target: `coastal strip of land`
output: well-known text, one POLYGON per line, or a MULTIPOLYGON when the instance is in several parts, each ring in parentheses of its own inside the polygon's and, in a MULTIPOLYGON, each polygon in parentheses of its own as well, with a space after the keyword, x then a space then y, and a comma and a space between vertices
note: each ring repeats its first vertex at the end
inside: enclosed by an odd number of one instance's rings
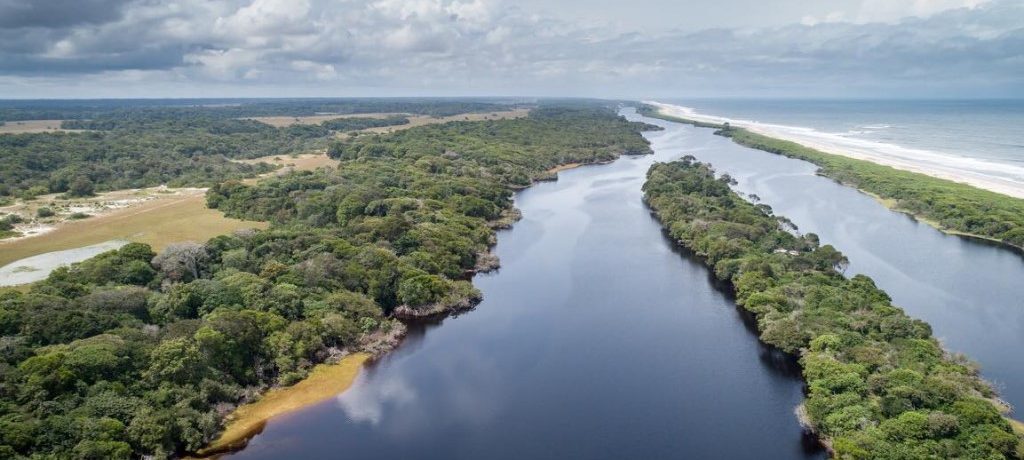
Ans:
POLYGON ((902 169, 874 157, 850 157, 839 151, 824 151, 804 143, 775 137, 744 126, 732 125, 717 117, 700 116, 689 118, 693 113, 668 104, 650 103, 640 107, 640 112, 646 116, 715 129, 716 134, 731 138, 734 142, 748 147, 813 163, 820 168, 818 173, 873 196, 888 208, 911 215, 923 222, 947 233, 993 241, 1020 250, 1024 249, 1024 198, 1024 184, 1015 184, 1020 190, 994 187, 990 190, 956 180, 937 177, 918 171, 902 169))
POLYGON ((850 138, 841 138, 809 129, 744 120, 738 120, 700 113, 688 108, 671 104, 648 102, 659 114, 701 123, 712 126, 721 126, 725 124, 774 139, 793 142, 818 151, 873 163, 963 184, 1017 198, 1024 199, 1024 183, 992 174, 985 174, 983 170, 1006 169, 1016 167, 975 159, 960 159, 924 150, 907 148, 865 140, 850 138))

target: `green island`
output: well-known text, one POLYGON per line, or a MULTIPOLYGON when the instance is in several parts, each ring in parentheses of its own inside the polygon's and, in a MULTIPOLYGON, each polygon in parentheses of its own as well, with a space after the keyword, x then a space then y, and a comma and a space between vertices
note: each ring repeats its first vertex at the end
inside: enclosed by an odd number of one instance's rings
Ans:
POLYGON ((1017 249, 1024 249, 1024 200, 964 184, 861 160, 823 152, 800 144, 763 135, 741 128, 686 119, 661 113, 657 108, 649 105, 643 105, 637 110, 645 116, 714 129, 716 134, 729 138, 741 145, 768 152, 811 162, 819 167, 819 174, 856 188, 877 198, 889 208, 910 214, 924 222, 946 232, 998 242, 1017 249))
POLYGON ((995 392, 979 376, 975 366, 962 357, 945 353, 926 323, 910 318, 864 275, 845 278, 842 272, 848 262, 844 255, 830 245, 820 246, 816 234, 796 235, 785 218, 773 215, 769 206, 750 204, 730 189, 731 178, 726 175, 716 177, 713 168, 688 156, 678 162, 654 164, 644 185, 645 199, 672 238, 702 257, 718 279, 727 282, 735 292, 737 303, 756 317, 761 340, 786 352, 798 355, 809 390, 805 401, 798 411, 803 423, 816 433, 836 459, 962 458, 983 459, 1024 456, 1024 442, 998 408, 995 392))
MULTIPOLYGON (((145 115, 111 124, 111 130, 95 133, 13 135, 2 138, 5 159, 47 158, 55 168, 11 168, 10 195, 21 195, 26 188, 50 187, 48 177, 74 176, 100 167, 105 172, 87 176, 98 191, 173 178, 187 183, 214 181, 206 196, 208 205, 232 216, 271 221, 270 228, 217 236, 204 243, 173 243, 157 255, 147 244, 133 243, 54 272, 48 278, 25 289, 0 289, 0 458, 167 458, 200 451, 220 436, 227 417, 237 405, 257 400, 270 389, 301 382, 318 363, 334 362, 351 352, 381 353, 393 346, 404 329, 398 319, 438 315, 472 307, 481 296, 468 280, 473 273, 495 267, 498 261, 487 252, 495 240, 495 230, 515 220, 512 193, 536 180, 552 179, 552 168, 569 163, 608 162, 623 154, 648 154, 651 148, 640 133, 652 126, 625 120, 603 103, 540 104, 527 118, 425 125, 386 135, 364 135, 333 141, 301 131, 295 135, 220 116, 175 116, 186 109, 147 110, 145 115), (308 140, 325 141, 339 166, 270 177, 250 184, 230 179, 260 171, 216 159, 223 168, 171 169, 168 177, 142 174, 149 168, 159 172, 184 157, 204 162, 222 155, 242 158, 301 147, 308 140), (147 155, 118 160, 116 156, 66 155, 74 144, 101 151, 122 142, 153 147, 153 155, 168 155, 167 162, 147 163, 147 155), (168 135, 148 135, 151 124, 168 135), (191 137, 200 145, 175 143, 191 137), (229 153, 244 145, 246 152, 229 153)), ((258 110, 229 109, 231 116, 249 116, 258 110)), ((366 111, 398 110, 360 103, 366 111)), ((429 111, 447 111, 430 101, 429 111)))

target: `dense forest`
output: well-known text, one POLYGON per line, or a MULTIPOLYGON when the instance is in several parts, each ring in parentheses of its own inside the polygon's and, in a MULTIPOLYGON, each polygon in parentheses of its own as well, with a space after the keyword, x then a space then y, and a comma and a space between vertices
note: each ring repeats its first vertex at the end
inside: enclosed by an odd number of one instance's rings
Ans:
POLYGON ((922 218, 944 230, 969 234, 995 240, 1024 249, 1024 200, 967 185, 852 158, 826 153, 791 142, 760 135, 741 128, 692 121, 660 114, 653 107, 645 106, 640 109, 643 115, 717 129, 715 133, 729 138, 741 145, 810 162, 820 167, 819 174, 857 188, 894 203, 894 208, 922 218))
POLYGON ((104 117, 132 118, 154 114, 171 115, 185 119, 196 117, 237 118, 271 116, 307 116, 329 114, 404 113, 442 117, 465 113, 498 111, 513 108, 519 102, 512 100, 485 99, 407 98, 310 98, 306 99, 191 99, 149 100, 54 100, 0 101, 0 121, 43 120, 83 120, 104 117))
POLYGON ((28 198, 42 194, 68 192, 75 181, 88 185, 89 193, 161 185, 206 187, 226 180, 250 177, 272 170, 271 166, 239 163, 231 160, 295 153, 324 148, 335 133, 377 127, 409 124, 409 119, 401 115, 379 118, 353 117, 328 120, 318 125, 298 124, 280 128, 240 117, 271 115, 308 115, 330 113, 349 114, 392 111, 440 116, 486 110, 505 110, 509 105, 468 101, 418 99, 370 100, 251 102, 229 106, 115 107, 72 106, 0 108, 0 118, 51 117, 64 120, 62 128, 86 132, 49 132, 0 135, 0 199, 9 196, 28 198))
POLYGON ((545 169, 563 162, 596 162, 650 151, 640 132, 648 126, 626 121, 607 108, 539 108, 527 119, 457 123, 419 127, 393 134, 352 138, 330 148, 342 160, 339 167, 293 173, 247 185, 231 181, 210 188, 208 203, 231 214, 273 220, 272 229, 220 236, 203 244, 181 243, 155 255, 147 245, 134 243, 55 272, 26 291, 0 292, 0 458, 161 458, 197 450, 219 434, 225 416, 237 403, 249 400, 273 385, 287 385, 304 377, 313 364, 371 345, 374 339, 402 328, 394 318, 437 314, 470 307, 480 298, 467 276, 496 262, 485 253, 494 240, 494 228, 507 223, 513 214, 512 191, 546 175, 545 169))
POLYGON ((726 175, 716 178, 713 169, 688 157, 680 161, 652 166, 644 187, 645 199, 672 237, 704 258, 717 277, 734 287, 738 304, 756 316, 762 341, 799 356, 810 394, 800 410, 803 420, 827 443, 838 459, 964 458, 969 459, 1022 458, 1024 446, 997 409, 992 389, 979 378, 976 368, 962 358, 945 354, 926 323, 908 317, 870 278, 860 275, 849 278, 842 276, 848 259, 830 245, 820 246, 815 234, 798 235, 788 219, 773 215, 769 206, 750 204, 730 189, 731 178, 726 175))

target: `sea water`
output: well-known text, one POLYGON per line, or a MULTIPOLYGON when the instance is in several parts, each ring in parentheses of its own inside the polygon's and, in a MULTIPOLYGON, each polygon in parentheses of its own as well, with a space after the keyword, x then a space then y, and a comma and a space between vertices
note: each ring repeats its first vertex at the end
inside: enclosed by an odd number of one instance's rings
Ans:
POLYGON ((755 122, 811 130, 819 137, 861 142, 857 145, 869 145, 881 154, 904 155, 909 148, 926 156, 957 167, 1024 183, 1024 100, 791 100, 763 99, 676 99, 663 101, 693 109, 700 114, 717 116, 739 121, 755 122))

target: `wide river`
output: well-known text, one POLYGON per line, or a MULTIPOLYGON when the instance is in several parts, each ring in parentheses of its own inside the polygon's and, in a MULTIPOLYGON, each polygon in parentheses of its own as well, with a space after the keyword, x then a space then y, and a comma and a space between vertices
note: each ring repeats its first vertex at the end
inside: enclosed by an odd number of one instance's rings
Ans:
MULTIPOLYGON (((795 363, 761 345, 730 298, 712 284, 708 271, 697 261, 676 250, 641 201, 645 172, 654 161, 670 161, 684 154, 677 130, 650 133, 656 154, 561 172, 558 182, 541 183, 517 194, 516 202, 524 217, 510 230, 500 232, 496 249, 503 265, 499 271, 474 278, 485 299, 474 311, 413 331, 400 348, 363 372, 352 388, 334 400, 273 420, 236 458, 425 458, 429 459, 646 458, 823 458, 823 454, 804 438, 793 412, 802 399, 802 381, 795 363)), ((710 136, 710 131, 690 133, 699 138, 710 136)))
POLYGON ((539 184, 516 195, 524 219, 499 235, 496 251, 503 261, 500 271, 473 279, 486 298, 476 310, 439 324, 415 328, 400 348, 366 370, 350 390, 329 402, 276 419, 236 457, 243 458, 655 458, 824 458, 824 454, 803 436, 792 411, 802 399, 802 383, 794 361, 759 344, 750 324, 700 263, 668 241, 641 201, 643 177, 650 164, 691 154, 738 179, 740 192, 752 193, 807 232, 814 232, 850 257, 848 274, 863 273, 872 277, 911 315, 928 321, 949 350, 963 352, 978 361, 1009 402, 1024 408, 1024 257, 1007 250, 948 235, 885 208, 870 197, 816 175, 814 165, 738 146, 706 129, 640 117, 627 108, 625 115, 667 128, 647 134, 656 154, 562 172, 558 182, 539 184))

